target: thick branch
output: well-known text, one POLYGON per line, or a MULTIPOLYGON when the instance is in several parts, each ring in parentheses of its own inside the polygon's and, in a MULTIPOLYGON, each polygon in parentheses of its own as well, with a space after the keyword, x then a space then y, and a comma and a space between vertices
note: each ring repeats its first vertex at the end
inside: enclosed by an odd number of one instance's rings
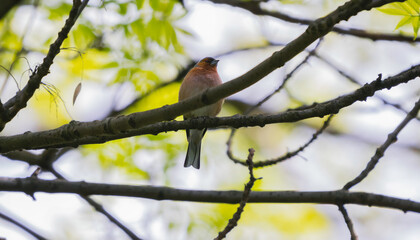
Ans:
MULTIPOLYGON (((59 193, 73 193, 83 195, 99 195, 116 196, 137 197, 158 200, 169 200, 198 202, 238 204, 241 200, 243 191, 213 191, 191 190, 176 189, 167 187, 143 186, 92 183, 82 182, 72 182, 56 180, 42 180, 35 178, 0 178, 0 191, 24 192, 28 194, 32 194, 36 192, 59 193)), ((420 213, 420 202, 396 198, 377 194, 361 192, 353 192, 341 190, 335 191, 311 192, 285 191, 254 191, 250 193, 248 203, 306 203, 329 204, 337 205, 340 204, 353 204, 388 208, 401 210, 405 212, 410 211, 420 213)))
MULTIPOLYGON (((315 103, 310 106, 290 110, 279 114, 271 115, 236 116, 219 118, 197 118, 184 121, 176 121, 162 122, 143 127, 135 127, 135 119, 143 113, 136 113, 126 116, 121 116, 107 119, 103 121, 97 121, 84 123, 72 122, 57 129, 33 133, 30 132, 18 135, 6 137, 0 137, 0 153, 4 153, 16 150, 27 149, 34 149, 69 146, 77 146, 83 144, 101 143, 112 140, 139 135, 150 134, 157 134, 161 132, 174 131, 184 129, 199 128, 212 128, 224 126, 230 126, 236 128, 254 126, 262 126, 269 124, 287 122, 294 122, 315 117, 321 117, 332 114, 337 114, 339 110, 352 104, 357 101, 365 101, 368 97, 373 96, 375 92, 384 89, 389 89, 402 83, 405 83, 419 76, 420 76, 420 65, 417 65, 392 77, 382 80, 380 78, 358 89, 352 93, 321 103, 315 103), (111 127, 111 122, 118 122, 121 118, 133 123, 133 127, 122 132, 119 132, 111 127)), ((169 108, 168 106, 151 111, 161 111, 169 108)), ((190 102, 188 99, 180 103, 190 102)), ((174 104, 173 107, 181 105, 174 104)))

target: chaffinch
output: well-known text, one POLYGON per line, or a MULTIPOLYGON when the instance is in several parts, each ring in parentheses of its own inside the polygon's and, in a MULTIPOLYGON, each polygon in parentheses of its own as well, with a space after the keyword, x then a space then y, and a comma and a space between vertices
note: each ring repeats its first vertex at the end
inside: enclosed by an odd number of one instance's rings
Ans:
MULTIPOLYGON (((206 57, 196 64, 186 75, 181 85, 179 93, 179 101, 189 98, 200 93, 208 88, 223 84, 218 74, 217 69, 218 60, 210 57, 206 57)), ((184 165, 184 167, 192 166, 198 170, 200 167, 200 161, 201 141, 207 129, 186 129, 187 139, 189 143, 184 165)), ((184 116, 184 120, 196 117, 205 116, 216 116, 220 111, 224 100, 220 100, 213 104, 205 106, 187 113, 184 116)))

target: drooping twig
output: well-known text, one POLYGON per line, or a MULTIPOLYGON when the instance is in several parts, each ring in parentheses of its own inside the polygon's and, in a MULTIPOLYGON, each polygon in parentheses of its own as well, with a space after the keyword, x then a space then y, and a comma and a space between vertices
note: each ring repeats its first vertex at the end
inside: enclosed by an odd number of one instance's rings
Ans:
POLYGON ((250 148, 247 160, 247 163, 249 171, 250 178, 248 183, 245 185, 243 194, 241 199, 240 204, 233 216, 228 222, 227 226, 225 227, 223 231, 219 232, 218 236, 214 240, 219 240, 224 239, 229 232, 235 227, 236 227, 239 220, 246 204, 249 198, 249 195, 254 184, 257 179, 254 177, 253 170, 253 158, 255 151, 254 149, 250 148))
POLYGON ((60 48, 63 42, 67 37, 71 29, 74 25, 77 19, 81 12, 87 4, 89 0, 84 0, 83 3, 79 0, 73 0, 73 5, 68 18, 65 23, 64 27, 62 29, 58 34, 58 36, 54 43, 51 44, 47 55, 43 60, 42 64, 36 67, 29 79, 27 85, 12 98, 5 103, 4 106, 6 110, 5 118, 0 119, 0 131, 3 129, 6 123, 13 119, 14 116, 22 109, 26 107, 27 103, 32 96, 39 87, 43 78, 49 73, 50 66, 52 65, 54 59, 58 54, 60 52, 60 48))
MULTIPOLYGON (((291 71, 287 74, 283 81, 279 86, 279 87, 270 94, 253 106, 247 109, 244 113, 246 116, 266 102, 277 93, 282 90, 288 81, 303 65, 307 63, 309 59, 313 56, 323 40, 321 38, 316 45, 300 63, 291 71)), ((232 143, 234 135, 237 130, 238 129, 232 128, 231 132, 226 144, 227 146, 227 155, 233 162, 238 163, 243 165, 247 165, 245 161, 239 159, 233 156, 232 149, 232 143)), ((264 160, 260 161, 254 166, 261 167, 270 165, 275 164, 286 159, 286 158, 280 157, 278 161, 274 160, 264 160), (268 163, 267 165, 262 165, 261 162, 268 163)), ((302 150, 296 151, 294 155, 290 154, 286 154, 287 158, 291 157, 297 154, 305 148, 306 146, 301 149, 302 150)), ((314 139, 307 144, 308 146, 314 139)))
POLYGON ((25 231, 34 237, 39 240, 44 240, 48 239, 44 237, 32 230, 28 227, 16 220, 0 212, 0 218, 4 219, 4 220, 9 222, 17 226, 25 231))
MULTIPOLYGON (((0 87, 0 94, 1 96, 6 85, 8 79, 11 75, 14 78, 12 74, 13 67, 16 62, 21 56, 25 51, 23 41, 24 43, 25 37, 26 37, 30 27, 33 25, 35 17, 36 11, 38 7, 40 1, 36 0, 35 2, 34 0, 31 16, 29 17, 25 27, 23 33, 20 38, 19 41, 21 44, 20 50, 14 51, 12 60, 9 69, 6 69, 7 73, 3 79, 3 83, 0 87)), ((18 83, 16 82, 16 78, 15 81, 17 85, 18 83)))
POLYGON ((349 229, 350 234, 351 238, 351 240, 358 240, 358 238, 355 231, 352 221, 347 212, 346 208, 342 204, 338 204, 339 211, 340 211, 343 216, 344 219, 348 229, 349 229))
MULTIPOLYGON (((282 156, 279 157, 274 159, 266 160, 262 160, 255 163, 254 162, 254 167, 257 168, 273 165, 278 163, 289 159, 297 155, 301 152, 305 150, 307 147, 317 139, 319 135, 323 133, 324 131, 329 125, 334 115, 330 115, 324 122, 321 128, 319 128, 305 144, 301 146, 297 149, 293 151, 288 152, 282 156)), ((248 165, 243 161, 234 157, 231 151, 227 152, 229 158, 235 163, 237 163, 243 165, 248 165)), ((231 141, 226 144, 231 145, 231 141)))
POLYGON ((415 104, 413 108, 407 115, 401 123, 396 127, 394 131, 389 134, 386 140, 376 151, 374 155, 370 160, 364 170, 356 177, 352 180, 345 184, 343 188, 344 190, 348 190, 352 187, 359 183, 368 176, 368 175, 374 168, 378 162, 384 155, 389 146, 397 141, 397 136, 401 131, 412 119, 416 117, 420 109, 420 98, 415 104))

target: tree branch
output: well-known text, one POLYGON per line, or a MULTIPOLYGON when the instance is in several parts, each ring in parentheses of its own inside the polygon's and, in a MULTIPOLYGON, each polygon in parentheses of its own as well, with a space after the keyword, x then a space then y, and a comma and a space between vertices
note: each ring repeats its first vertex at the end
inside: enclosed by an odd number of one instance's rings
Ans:
MULTIPOLYGON (((106 210, 102 205, 94 200, 90 197, 85 195, 78 195, 82 198, 88 203, 98 212, 104 215, 107 219, 113 223, 119 228, 133 240, 141 240, 141 238, 139 237, 132 231, 106 210)), ((51 169, 49 169, 50 172, 59 179, 62 180, 67 181, 64 177, 51 166, 51 169)))
MULTIPOLYGON (((5 154, 3 155, 12 160, 16 160, 25 162, 31 165, 37 165, 43 168, 42 170, 51 172, 54 176, 61 180, 67 181, 59 172, 54 169, 53 164, 55 161, 65 153, 71 149, 68 148, 64 148, 59 151, 55 149, 50 149, 46 150, 41 154, 37 155, 26 151, 17 151, 5 154)), ((91 198, 87 196, 83 195, 78 195, 91 205, 94 209, 102 214, 106 217, 132 239, 135 240, 142 240, 137 235, 122 223, 116 218, 109 213, 102 205, 91 198)))
MULTIPOLYGON (((274 159, 265 160, 261 160, 255 163, 254 162, 254 167, 257 168, 273 165, 291 158, 297 155, 304 150, 312 143, 317 139, 319 135, 323 133, 324 131, 329 125, 334 115, 330 115, 324 122, 321 128, 317 130, 307 142, 294 151, 288 152, 282 156, 278 157, 274 159)), ((230 137, 227 143, 228 147, 227 154, 230 159, 235 163, 237 163, 243 165, 248 165, 243 161, 235 157, 232 152, 230 147, 231 145, 231 139, 230 137)))
MULTIPOLYGON (((84 182, 71 182, 60 180, 42 180, 35 178, 0 178, 0 191, 24 192, 31 195, 36 192, 57 193, 73 193, 83 195, 97 195, 116 196, 137 197, 158 200, 167 200, 212 203, 222 203, 235 204, 240 203, 243 191, 213 191, 177 189, 168 187, 144 186, 90 183, 84 182)), ((355 204, 359 205, 381 207, 420 213, 420 202, 381 195, 377 194, 361 192, 353 192, 342 190, 334 191, 310 192, 288 191, 251 191, 249 198, 248 203, 306 203, 329 204, 337 205, 340 204, 355 204)))
MULTIPOLYGON (((243 1, 221 0, 208 0, 211 2, 219 4, 223 4, 244 9, 256 15, 261 16, 268 16, 276 18, 287 22, 305 25, 309 25, 313 23, 313 20, 299 18, 288 15, 277 11, 275 12, 263 9, 258 1, 243 1)), ((388 41, 413 42, 420 42, 420 38, 415 39, 411 36, 405 36, 393 34, 375 33, 359 29, 349 28, 347 29, 336 26, 332 28, 332 31, 340 34, 353 36, 361 38, 369 39, 373 41, 382 40, 388 41)), ((383 2, 385 1, 378 1, 369 5, 372 7, 379 7, 388 3, 390 1, 383 2)), ((392 1, 395 2, 401 2, 405 0, 401 0, 399 1, 392 1)))
POLYGON ((254 177, 253 170, 253 159, 255 151, 254 149, 250 148, 247 160, 247 163, 249 171, 250 177, 249 182, 245 185, 240 204, 232 218, 229 220, 227 225, 224 229, 223 231, 219 232, 218 236, 214 239, 216 240, 220 240, 226 237, 227 234, 235 227, 236 227, 239 220, 246 204, 249 198, 249 195, 254 184, 257 179, 254 177))
POLYGON ((49 72, 49 69, 52 64, 54 59, 58 54, 60 50, 61 45, 66 38, 81 12, 87 4, 88 0, 84 0, 83 3, 79 0, 73 0, 73 6, 63 28, 58 34, 58 38, 50 46, 47 56, 43 59, 43 63, 37 67, 30 77, 27 85, 12 98, 5 103, 4 106, 6 110, 5 113, 5 118, 0 119, 0 132, 4 128, 6 123, 12 120, 15 115, 22 109, 26 107, 27 103, 32 96, 39 87, 41 83, 42 78, 46 76, 49 72))
MULTIPOLYGON (((39 240, 46 240, 46 238, 40 235, 29 228, 22 223, 0 212, 0 218, 4 219, 4 220, 9 222, 17 226, 34 237, 39 240)), ((1 240, 1 236, 0 238, 1 240)))
POLYGON ((379 161, 384 155, 389 146, 397 141, 397 136, 401 131, 412 119, 416 117, 420 109, 420 98, 415 104, 413 108, 407 115, 404 119, 396 128, 393 132, 389 134, 386 140, 376 151, 374 155, 368 163, 365 169, 356 177, 352 180, 347 183, 343 188, 344 190, 348 190, 352 187, 359 183, 368 176, 368 175, 374 168, 379 161))
POLYGON ((358 238, 355 232, 353 224, 350 218, 344 205, 340 204, 338 206, 339 210, 342 214, 346 224, 349 230, 351 238, 351 240, 358 240, 358 238))
POLYGON ((177 107, 197 97, 194 97, 168 107, 164 107, 146 112, 136 113, 126 116, 120 116, 99 121, 82 123, 73 121, 56 129, 32 133, 28 132, 23 134, 5 137, 5 136, 0 137, 0 153, 4 153, 17 150, 26 149, 35 149, 70 146, 76 147, 82 144, 102 143, 108 141, 128 137, 147 134, 157 134, 161 132, 174 131, 182 129, 191 129, 212 128, 225 126, 229 126, 237 128, 241 127, 258 126, 262 127, 267 124, 287 122, 294 122, 315 117, 321 117, 332 114, 338 113, 341 109, 350 105, 357 101, 365 101, 368 97, 373 96, 375 92, 384 89, 389 89, 402 83, 405 83, 419 76, 420 76, 420 65, 415 66, 396 75, 383 80, 379 78, 349 94, 321 103, 315 103, 310 106, 307 106, 289 110, 285 112, 273 115, 234 116, 218 118, 214 117, 204 118, 196 118, 184 121, 170 121, 153 124, 143 127, 136 126, 136 122, 140 122, 144 113, 148 114, 155 111, 164 111, 167 109, 181 109, 177 107), (132 127, 116 125, 119 121, 122 124, 127 123, 131 123, 132 127))

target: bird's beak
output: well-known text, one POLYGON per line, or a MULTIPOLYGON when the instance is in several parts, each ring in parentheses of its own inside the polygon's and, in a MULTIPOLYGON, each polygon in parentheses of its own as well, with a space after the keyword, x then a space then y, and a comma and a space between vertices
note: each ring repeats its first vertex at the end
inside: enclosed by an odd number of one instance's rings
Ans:
POLYGON ((217 59, 213 60, 210 64, 212 66, 217 66, 217 65, 219 61, 220 60, 215 60, 217 59))

